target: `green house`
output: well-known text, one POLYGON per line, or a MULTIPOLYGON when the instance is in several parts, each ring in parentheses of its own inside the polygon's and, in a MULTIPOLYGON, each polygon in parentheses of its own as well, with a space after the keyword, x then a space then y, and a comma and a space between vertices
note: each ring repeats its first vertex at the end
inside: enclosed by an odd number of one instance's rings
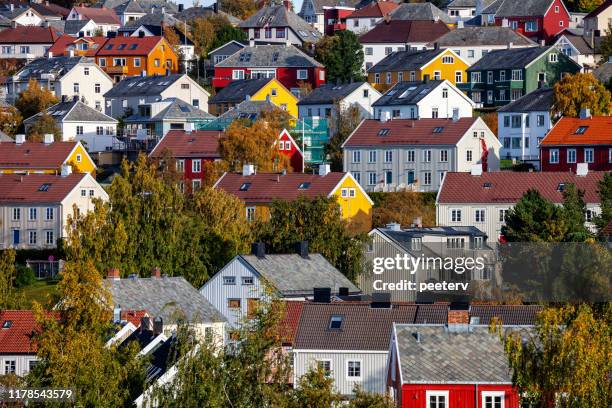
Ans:
POLYGON ((537 47, 508 49, 492 51, 484 56, 467 70, 469 82, 458 85, 474 102, 484 107, 503 106, 539 88, 540 82, 550 88, 566 74, 573 74, 580 71, 581 66, 555 48, 541 46, 537 47))

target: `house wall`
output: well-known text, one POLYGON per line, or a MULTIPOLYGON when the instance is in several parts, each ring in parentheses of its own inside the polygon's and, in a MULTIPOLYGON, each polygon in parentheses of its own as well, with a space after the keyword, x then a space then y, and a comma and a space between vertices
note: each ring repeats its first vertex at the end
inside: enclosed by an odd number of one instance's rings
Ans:
POLYGON ((47 51, 51 47, 51 43, 34 44, 30 43, 26 43, 16 44, 12 43, 6 44, 0 44, 0 58, 17 59, 27 59, 29 60, 37 58, 46 56, 47 51), (22 47, 28 47, 25 51, 22 47))
POLYGON ((356 34, 360 35, 365 33, 372 29, 378 22, 382 20, 382 17, 366 17, 362 18, 346 18, 346 29, 356 34))
POLYGON ((584 24, 584 33, 586 37, 590 38, 593 31, 598 30, 601 36, 604 36, 608 27, 608 25, 612 18, 612 7, 608 7, 608 8, 602 11, 596 16, 590 18, 586 18, 583 20, 584 24))
POLYGON ((291 140, 289 136, 283 132, 281 135, 277 144, 278 151, 283 155, 288 156, 290 164, 294 172, 303 172, 303 156, 298 148, 291 140), (287 141, 289 144, 289 149, 287 149, 287 141), (281 141, 282 143, 282 149, 281 146, 281 141))
MULTIPOLYGON (((287 27, 278 27, 280 32, 284 31, 283 37, 277 38, 277 27, 274 27, 271 30, 271 36, 266 38, 266 33, 264 28, 260 28, 258 29, 254 28, 244 29, 247 35, 249 40, 253 39, 257 41, 263 41, 273 43, 280 43, 285 44, 288 42, 294 45, 302 46, 302 40, 291 28, 287 27)), ((312 42, 316 42, 316 38, 312 38, 312 42)))
MULTIPOLYGON (((375 65, 387 56, 391 52, 387 52, 387 48, 391 48, 392 52, 399 51, 407 50, 410 46, 406 44, 402 43, 362 43, 364 54, 364 59, 363 68, 366 72, 370 68, 375 65)), ((425 43, 418 46, 418 49, 425 49, 425 43)))
POLYGON ((86 173, 93 174, 95 170, 95 163, 91 159, 83 146, 79 143, 67 159, 65 163, 71 165, 74 172, 81 173, 86 173))
POLYGON ((519 408, 519 399, 517 391, 513 389, 511 385, 492 385, 482 384, 478 385, 470 384, 402 384, 402 408, 428 408, 427 399, 427 391, 448 391, 449 398, 446 405, 450 407, 473 408, 485 408, 483 401, 483 392, 499 391, 504 393, 504 408, 519 408))
POLYGON ((570 27, 570 16, 563 3, 561 0, 554 0, 548 11, 544 17, 543 29, 543 33, 547 41, 551 40, 558 33, 570 27))
POLYGON ((524 113, 520 112, 513 113, 509 112, 498 112, 498 137, 503 146, 500 150, 500 156, 502 159, 509 158, 514 158, 529 161, 539 166, 539 143, 552 127, 550 112, 528 112, 524 113), (512 116, 521 115, 521 122, 520 127, 512 128, 512 116), (538 117, 544 116, 544 122, 543 126, 538 126, 538 117), (508 117, 509 126, 505 126, 505 117, 508 117), (527 127, 527 119, 529 122, 529 127, 527 127), (525 144, 525 139, 529 140, 525 144))
MULTIPOLYGON (((25 203, 21 204, 11 204, 7 203, 0 206, 0 249, 12 248, 24 249, 39 248, 55 248, 57 239, 60 237, 61 228, 64 223, 60 218, 61 208, 58 203, 38 203, 30 205, 25 203), (36 244, 29 244, 29 231, 37 231, 37 236, 36 244), (53 231, 53 240, 52 244, 46 244, 46 231, 53 231), (13 220, 13 208, 20 208, 20 220, 13 220), (53 220, 46 220, 46 208, 53 208, 53 220), (36 208, 36 220, 29 220, 29 214, 30 208, 36 208), (14 230, 19 230, 19 244, 14 246, 14 230)), ((0 371, 3 372, 4 366, 3 363, 0 367, 0 371)))
MULTIPOLYGON (((317 67, 305 68, 289 68, 269 68, 271 69, 275 69, 275 78, 288 89, 293 90, 299 88, 299 82, 309 83, 314 89, 326 81, 325 73, 325 69, 317 67), (297 75, 298 70, 307 70, 307 79, 303 80, 298 80, 297 75)), ((233 71, 244 71, 244 77, 249 78, 252 70, 251 68, 231 67, 215 67, 215 73, 213 81, 213 86, 217 88, 223 88, 233 81, 232 76, 233 71)), ((258 70, 254 68, 253 70, 258 70)))
POLYGON ((74 216, 74 205, 78 208, 81 214, 84 214, 95 209, 93 199, 98 198, 108 202, 109 197, 105 190, 96 181, 90 174, 82 180, 76 188, 75 188, 62 200, 60 208, 61 220, 61 229, 58 233, 59 237, 64 237, 67 220, 69 215, 74 216), (93 195, 91 195, 91 190, 93 190, 93 195))
POLYGON ((0 357, 0 376, 5 374, 5 363, 8 361, 15 361, 16 365, 16 370, 15 374, 20 377, 22 377, 28 374, 30 370, 30 361, 38 361, 38 357, 34 354, 2 354, 0 357))
POLYGON ((525 80, 525 92, 530 93, 538 88, 538 73, 546 73, 546 86, 551 87, 566 74, 573 74, 580 71, 581 67, 577 65, 574 61, 564 54, 560 52, 552 46, 547 53, 543 56, 530 64, 525 70, 524 76, 525 80), (549 61, 550 55, 554 53, 557 55, 558 61, 554 63, 549 61))
MULTIPOLYGON (((468 45, 464 46, 451 46, 443 47, 451 49, 471 66, 477 62, 490 51, 499 50, 508 48, 508 45, 468 45)), ((512 48, 526 48, 531 47, 529 46, 523 46, 513 45, 512 48)), ((465 77, 464 80, 468 80, 465 77)), ((536 46, 535 44, 532 46, 536 46)))
POLYGON ((353 395, 353 390, 356 384, 361 385, 363 390, 368 392, 381 393, 385 392, 385 376, 388 351, 382 351, 371 352, 361 351, 352 352, 320 350, 322 351, 303 351, 294 349, 294 366, 295 378, 298 379, 305 374, 312 368, 316 368, 317 360, 331 360, 331 375, 334 380, 334 386, 337 391, 344 396, 349 396, 353 395), (361 381, 355 381, 347 378, 347 363, 352 360, 356 360, 361 361, 362 378, 361 381))
POLYGON ((89 106, 102 112, 104 108, 104 94, 110 90, 113 86, 113 80, 98 66, 92 62, 80 63, 62 77, 55 87, 55 93, 59 100, 63 96, 71 97, 75 95, 85 99, 83 102, 89 106), (78 84, 78 93, 74 93, 74 83, 78 84), (100 91, 96 93, 96 86, 98 83, 100 91), (89 75, 85 75, 86 68, 89 72, 89 75))
POLYGON ((269 98, 270 101, 282 109, 287 111, 291 116, 296 117, 298 116, 298 111, 297 106, 298 98, 282 85, 278 80, 274 79, 265 85, 253 95, 251 97, 252 100, 260 101, 264 101, 269 98), (277 95, 273 96, 273 91, 277 95))
POLYGON ((33 9, 25 10, 27 11, 11 21, 23 26, 41 26, 44 20, 39 14, 33 11, 33 9))
POLYGON ((177 98, 194 106, 206 112, 208 111, 208 101, 210 94, 195 81, 187 75, 183 75, 161 93, 161 98, 177 98))
POLYGON ((117 123, 99 122, 64 122, 62 125, 62 141, 77 140, 82 142, 89 152, 94 152, 105 151, 112 148, 117 132, 117 123), (81 126, 83 129, 83 133, 77 136, 77 126, 81 126), (97 127, 102 127, 103 134, 97 134, 97 127))
POLYGON ((215 65, 230 56, 242 49, 244 47, 232 42, 225 46, 208 54, 208 57, 213 65, 215 65))
POLYGON ((612 171, 612 145, 605 145, 601 146, 595 145, 571 146, 555 146, 547 145, 541 147, 541 156, 540 161, 542 171, 567 171, 576 173, 577 163, 585 163, 585 149, 593 149, 593 162, 587 164, 590 171, 612 171), (550 163, 550 154, 551 150, 557 150, 559 159, 557 163, 550 163), (575 150, 576 158, 576 163, 568 163, 568 150, 575 150))
MULTIPOLYGON (((369 119, 373 117, 373 111, 372 104, 381 97, 381 93, 378 91, 368 83, 365 83, 339 102, 342 110, 347 109, 351 106, 358 106, 360 113, 360 117, 363 119, 369 119), (367 91, 367 95, 363 94, 366 89, 367 91)), ((299 118, 335 116, 337 114, 335 106, 331 104, 310 104, 308 105, 298 105, 299 118)))
POLYGON ((371 230, 372 222, 372 205, 365 194, 361 192, 356 181, 350 177, 346 177, 344 180, 332 194, 338 201, 343 219, 347 221, 347 227, 354 232, 367 232, 371 230), (349 196, 354 189, 354 197, 349 196))

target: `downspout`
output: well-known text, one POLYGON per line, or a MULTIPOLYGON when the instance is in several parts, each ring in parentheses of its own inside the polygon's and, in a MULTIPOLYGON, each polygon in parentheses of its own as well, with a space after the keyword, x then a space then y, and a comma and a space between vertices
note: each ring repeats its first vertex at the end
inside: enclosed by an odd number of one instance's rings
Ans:
POLYGON ((478 400, 479 402, 478 395, 478 384, 475 384, 475 403, 474 408, 479 408, 479 407, 478 400))

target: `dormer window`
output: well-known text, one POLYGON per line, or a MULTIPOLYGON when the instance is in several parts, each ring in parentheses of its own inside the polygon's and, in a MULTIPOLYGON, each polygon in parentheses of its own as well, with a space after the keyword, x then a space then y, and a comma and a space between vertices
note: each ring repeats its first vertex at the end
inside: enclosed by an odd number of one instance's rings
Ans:
POLYGON ((334 315, 335 316, 331 316, 329 327, 330 330, 340 330, 342 325, 343 319, 343 317, 342 316, 334 315))
POLYGON ((249 188, 251 184, 251 183, 246 182, 248 183, 244 183, 241 185, 239 190, 242 191, 247 191, 249 188))
POLYGON ((564 192, 565 190, 565 183, 559 183, 557 189, 558 192, 564 192))
POLYGON ((433 133, 440 133, 442 132, 444 128, 442 127, 436 127, 433 129, 433 133))
POLYGON ((390 129, 386 128, 385 128, 378 130, 378 136, 385 136, 389 134, 390 129))
POLYGON ((11 327, 13 322, 11 321, 13 320, 5 320, 3 323, 2 327, 3 329, 7 329, 11 327))
POLYGON ((576 129, 575 134, 584 134, 588 128, 588 126, 580 126, 576 129))

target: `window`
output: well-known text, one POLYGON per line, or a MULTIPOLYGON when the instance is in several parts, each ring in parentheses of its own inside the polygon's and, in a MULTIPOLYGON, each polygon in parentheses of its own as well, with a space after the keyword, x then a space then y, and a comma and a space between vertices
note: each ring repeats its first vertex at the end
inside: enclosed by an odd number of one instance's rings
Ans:
POLYGON ((584 134, 588 128, 588 126, 581 126, 579 127, 578 127, 575 133, 576 134, 584 134))
POLYGON ((506 79, 506 72, 505 70, 501 70, 499 73, 499 80, 501 81, 505 81, 506 79))
POLYGON ((331 374, 331 360, 317 360, 317 367, 321 370, 322 370, 326 377, 329 377, 331 374))
POLYGON ((397 76, 398 78, 398 82, 402 82, 403 80, 403 74, 405 73, 401 72, 398 72, 397 76))
POLYGON ((466 161, 471 162, 472 160, 472 150, 467 150, 466 153, 466 161))
POLYGON ((567 163, 576 163, 576 149, 568 149, 567 152, 567 163))
POLYGON ((453 64, 454 62, 454 57, 452 56, 444 56, 442 59, 442 63, 445 64, 453 64))
POLYGON ((407 161, 410 162, 415 162, 415 150, 407 150, 407 161))
POLYGON ((416 75, 415 71, 410 71, 409 78, 410 76, 410 81, 415 81, 416 75))
POLYGON ((585 215, 585 221, 588 222, 592 222, 595 215, 595 214, 593 210, 586 210, 585 215))
POLYGON ((454 222, 461 222, 462 220, 462 211, 459 209, 452 209, 451 212, 451 221, 454 222))
POLYGON ((306 70, 297 70, 297 79, 300 80, 304 80, 308 78, 308 71, 306 70))
POLYGON ((371 163, 375 163, 377 160, 377 151, 373 150, 370 150, 368 153, 368 162, 371 163))
POLYGON ((460 71, 456 71, 455 74, 455 82, 458 83, 462 83, 462 72, 460 71))
POLYGON ((77 94, 79 93, 79 89, 80 89, 79 83, 73 83, 73 91, 76 95, 77 94))
POLYGON ((228 299, 228 308, 231 309, 240 309, 241 307, 241 299, 228 299))
POLYGON ((483 209, 476 209, 475 212, 475 222, 479 222, 481 223, 485 222, 485 210, 483 209))
POLYGON ((351 172, 351 173, 355 179, 357 183, 361 184, 361 173, 359 172, 351 172))
POLYGON ((47 209, 46 207, 46 220, 53 220, 54 218, 54 209, 52 207, 48 207, 47 209))
POLYGON ((492 71, 487 71, 487 84, 492 84, 494 81, 494 72, 492 71))
POLYGON ((543 127, 545 122, 545 116, 543 115, 537 115, 537 126, 539 127, 543 127))
POLYGON ((388 163, 392 162, 393 156, 393 152, 391 150, 387 150, 386 152, 385 150, 385 162, 388 163))
POLYGON ((340 330, 342 326, 343 318, 342 316, 336 315, 332 315, 330 319, 329 328, 329 329, 334 330, 340 330))
POLYGON ((46 230, 48 231, 45 231, 45 243, 48 245, 52 245, 55 243, 54 236, 54 231, 50 230, 46 230))
POLYGON ((254 221, 255 219, 255 212, 256 208, 254 207, 247 207, 246 210, 246 217, 248 221, 254 221))
POLYGON ((355 163, 360 163, 361 161, 361 152, 359 151, 353 151, 352 154, 352 162, 355 163))
POLYGON ((385 47, 385 55, 388 55, 392 53, 393 52, 393 48, 391 47, 385 47))
POLYGON ((139 58, 134 58, 133 61, 133 66, 136 67, 141 67, 141 59, 139 58))
POLYGON ((76 125, 76 134, 79 135, 83 135, 83 126, 78 125, 77 127, 76 125))
POLYGON ((235 276, 224 276, 223 279, 223 284, 226 285, 235 285, 236 283, 236 281, 235 276))
POLYGON ((89 196, 92 197, 93 197, 95 193, 93 189, 90 189, 89 192, 89 196))
POLYGON ((436 80, 441 80, 441 71, 434 71, 433 79, 436 80))
POLYGON ((423 185, 431 185, 431 172, 424 172, 423 175, 424 175, 423 180, 424 178, 423 185))
POLYGON ((481 101, 481 93, 479 92, 472 92, 472 100, 476 103, 480 103, 481 101))
POLYGON ((368 185, 373 185, 377 184, 377 180, 376 173, 374 172, 368 172, 368 185))
POLYGON ((20 49, 20 53, 23 54, 29 54, 30 52, 30 47, 28 46, 21 46, 20 49))
POLYGON ((17 221, 20 220, 21 209, 19 208, 13 208, 13 215, 12 219, 13 221, 17 221))
POLYGON ((285 28, 277 28, 276 31, 276 38, 285 38, 285 28))
POLYGON ((423 162, 431 162, 431 150, 423 150, 423 162))
POLYGON ((512 115, 511 120, 511 124, 512 128, 519 128, 521 127, 522 119, 520 115, 512 115))
POLYGON ((447 99, 448 97, 448 89, 446 88, 445 87, 442 91, 442 97, 443 99, 447 99))
POLYGON ((184 173, 185 167, 185 160, 183 159, 179 159, 177 160, 176 161, 176 168, 177 172, 182 173, 184 173))
POLYGON ((100 67, 104 67, 106 66, 106 62, 105 58, 99 58, 98 62, 100 66, 100 67))
MULTIPOLYGON (((558 55, 556 53, 553 53, 549 54, 549 62, 554 63, 556 63, 558 60, 558 55)), ((561 20, 560 24, 561 26, 563 22, 561 20)))
POLYGON ((245 75, 245 74, 244 70, 233 70, 232 73, 232 79, 235 80, 240 80, 244 79, 245 75))
POLYGON ((391 84, 392 80, 392 74, 389 72, 387 72, 386 75, 386 82, 387 84, 391 84))
POLYGON ((29 211, 29 220, 32 221, 33 221, 37 219, 37 208, 30 208, 29 211))
POLYGON ((522 76, 522 70, 518 69, 514 69, 511 73, 511 79, 514 81, 520 81, 523 79, 522 76))
POLYGON ((546 73, 544 72, 539 72, 538 75, 538 82, 545 82, 546 80, 546 73))
POLYGON ((411 241, 411 250, 418 251, 420 251, 422 247, 422 238, 412 238, 411 241))
POLYGON ((559 162, 559 150, 557 149, 551 149, 549 152, 549 163, 554 164, 560 163, 559 162))
POLYGON ((359 360, 351 360, 347 361, 347 379, 352 380, 356 380, 361 379, 361 361, 359 360))
POLYGON ((559 13, 559 6, 555 6, 555 13, 559 13))
POLYGON ((29 231, 28 232, 28 241, 30 245, 34 245, 37 244, 37 231, 33 230, 29 231))
POLYGON ((154 66, 156 67, 160 67, 160 59, 155 59, 154 62, 154 66))
POLYGON ((477 83, 482 83, 481 72, 472 72, 471 74, 472 82, 477 83))
POLYGON ((5 360, 4 367, 4 374, 6 375, 11 374, 15 374, 16 372, 16 360, 5 360))
POLYGON ((532 21, 527 21, 525 24, 525 31, 528 32, 534 32, 538 31, 538 24, 537 20, 530 20, 532 21))
POLYGON ((509 211, 508 209, 500 209, 499 212, 499 222, 505 222, 505 220, 509 211))
POLYGON ((373 48, 371 47, 366 47, 365 50, 365 55, 373 55, 373 48))
POLYGON ((242 277, 242 285, 253 285, 254 283, 253 277, 242 277))
POLYGON ((426 391, 426 399, 427 403, 426 408, 448 408, 448 391, 426 391))
POLYGON ((504 408, 504 391, 482 391, 482 408, 504 408))
POLYGON ((474 58, 475 54, 475 51, 471 49, 469 50, 468 51, 468 58, 474 58))
POLYGON ((440 153, 440 162, 447 162, 448 160, 448 150, 441 150, 440 153))
POLYGON ((488 90, 487 93, 487 102, 489 103, 493 103, 493 99, 494 97, 493 92, 492 90, 488 90))
POLYGON ((201 171, 201 160, 199 159, 196 159, 192 160, 192 172, 196 173, 200 173, 201 171))
POLYGON ((584 151, 584 161, 587 163, 593 163, 594 161, 594 152, 593 148, 585 148, 584 151))

